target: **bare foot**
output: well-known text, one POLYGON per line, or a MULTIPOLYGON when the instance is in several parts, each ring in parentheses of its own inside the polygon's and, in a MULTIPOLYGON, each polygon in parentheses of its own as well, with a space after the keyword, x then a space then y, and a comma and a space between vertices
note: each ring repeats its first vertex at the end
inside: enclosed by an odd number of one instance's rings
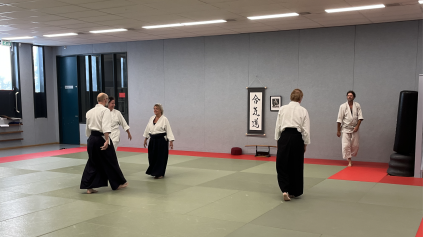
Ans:
POLYGON ((92 189, 87 189, 87 194, 97 193, 99 191, 92 189))
POLYGON ((118 189, 118 190, 121 189, 126 188, 128 185, 127 181, 126 183, 119 186, 118 189))
POLYGON ((163 179, 165 177, 163 176, 155 176, 155 179, 163 179))
POLYGON ((285 201, 290 201, 291 200, 288 194, 289 193, 284 192, 286 193, 283 193, 284 202, 285 201))
POLYGON ((351 159, 348 159, 349 165, 348 163, 348 167, 351 167, 352 166, 352 162, 351 159))

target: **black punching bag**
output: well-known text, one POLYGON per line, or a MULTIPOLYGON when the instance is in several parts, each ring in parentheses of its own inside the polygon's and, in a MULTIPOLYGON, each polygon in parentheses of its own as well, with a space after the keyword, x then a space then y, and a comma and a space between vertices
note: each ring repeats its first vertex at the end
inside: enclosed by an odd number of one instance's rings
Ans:
POLYGON ((398 110, 396 132, 395 138, 394 149, 395 153, 391 155, 388 170, 388 174, 398 176, 414 176, 414 155, 415 151, 416 129, 417 112, 418 92, 414 91, 401 91, 400 96, 399 105, 398 110))

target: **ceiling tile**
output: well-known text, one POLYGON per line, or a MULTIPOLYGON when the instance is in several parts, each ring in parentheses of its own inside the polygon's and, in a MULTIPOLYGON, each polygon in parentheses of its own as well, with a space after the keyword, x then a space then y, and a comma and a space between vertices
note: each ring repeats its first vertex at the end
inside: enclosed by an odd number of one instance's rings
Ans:
POLYGON ((31 1, 16 3, 10 5, 12 5, 18 7, 32 10, 34 9, 38 10, 39 9, 55 7, 67 6, 71 5, 70 4, 57 1, 53 0, 34 0, 36 1, 31 1))
POLYGON ((240 15, 227 11, 218 9, 220 10, 197 11, 185 12, 186 13, 177 14, 181 16, 192 19, 196 21, 202 21, 218 19, 235 19, 241 17, 240 15))
POLYGON ((95 10, 88 10, 86 11, 82 11, 67 13, 57 14, 60 16, 68 18, 79 18, 90 17, 94 17, 106 15, 108 14, 106 13, 95 10))
POLYGON ((59 7, 54 7, 48 8, 38 9, 38 11, 51 14, 72 13, 75 12, 84 11, 90 10, 89 9, 77 6, 61 6, 59 7))
POLYGON ((100 3, 105 1, 106 0, 57 0, 60 2, 71 4, 81 4, 92 3, 97 2, 95 3, 102 4, 100 3))
POLYGON ((44 22, 44 24, 51 25, 61 26, 66 25, 70 25, 74 24, 83 23, 82 21, 71 19, 66 19, 68 20, 64 20, 52 21, 44 22))
POLYGON ((104 27, 104 26, 102 23, 101 25, 97 23, 89 23, 85 22, 83 23, 74 24, 68 25, 64 25, 63 27, 68 29, 72 29, 79 32, 81 29, 86 28, 95 28, 104 27))
POLYGON ((0 8, 0 13, 9 12, 27 11, 29 10, 27 9, 21 8, 9 5, 1 5, 0 8))
POLYGON ((151 11, 157 11, 157 9, 152 8, 148 6, 137 4, 138 5, 134 5, 119 7, 115 7, 111 8, 101 9, 102 12, 104 12, 112 14, 120 14, 133 13, 133 12, 141 14, 150 12, 151 11))
POLYGON ((100 22, 104 21, 119 20, 124 18, 122 16, 112 15, 108 14, 110 15, 97 16, 93 17, 81 18, 78 19, 85 22, 100 22))
POLYGON ((100 3, 96 2, 83 4, 77 4, 80 5, 80 6, 92 9, 107 9, 117 7, 121 7, 125 6, 136 5, 134 2, 130 2, 125 0, 110 0, 108 1, 103 1, 100 3))

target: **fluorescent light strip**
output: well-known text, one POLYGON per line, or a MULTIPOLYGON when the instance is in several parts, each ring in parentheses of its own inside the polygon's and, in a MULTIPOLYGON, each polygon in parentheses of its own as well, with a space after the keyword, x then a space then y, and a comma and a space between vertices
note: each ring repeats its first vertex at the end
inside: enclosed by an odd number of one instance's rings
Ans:
POLYGON ((76 33, 63 33, 61 34, 57 34, 43 35, 45 37, 59 37, 66 36, 70 36, 79 35, 76 33))
POLYGON ((5 40, 14 40, 27 39, 31 39, 35 37, 29 36, 24 36, 22 37, 17 37, 3 38, 5 40))
POLYGON ((287 13, 283 14, 269 15, 257 16, 247 17, 248 19, 253 20, 264 19, 277 18, 286 17, 297 16, 300 14, 296 13, 287 13))
POLYGON ((127 31, 127 29, 120 28, 122 29, 114 29, 104 30, 90 31, 90 33, 105 33, 114 32, 118 32, 127 31))
POLYGON ((171 24, 161 25, 145 26, 141 27, 147 29, 161 28, 172 27, 176 27, 183 26, 182 24, 178 23, 176 24, 171 24))
POLYGON ((423 1, 419 1, 419 4, 423 4, 423 1))
POLYGON ((180 23, 172 24, 160 25, 146 26, 141 27, 147 29, 162 28, 171 27, 188 26, 195 25, 210 24, 221 23, 228 22, 225 20, 214 20, 210 21, 204 21, 194 22, 180 23))
POLYGON ((365 10, 381 8, 385 8, 385 5, 381 4, 377 4, 379 5, 373 5, 357 7, 344 8, 334 9, 330 9, 324 10, 328 13, 343 12, 350 11, 354 11, 365 10))
POLYGON ((181 23, 182 25, 186 26, 195 25, 208 24, 223 23, 228 21, 224 20, 213 20, 211 21, 205 21, 195 22, 181 23))

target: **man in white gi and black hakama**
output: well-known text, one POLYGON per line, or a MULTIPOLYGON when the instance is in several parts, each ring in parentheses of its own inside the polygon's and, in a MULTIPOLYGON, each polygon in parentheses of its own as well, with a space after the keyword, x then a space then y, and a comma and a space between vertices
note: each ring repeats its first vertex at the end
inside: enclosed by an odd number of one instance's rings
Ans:
POLYGON ((111 130, 111 114, 109 109, 105 107, 107 103, 108 97, 106 93, 100 93, 97 98, 98 104, 86 113, 86 135, 89 136, 87 143, 87 150, 89 157, 82 176, 80 188, 82 189, 86 189, 89 194, 98 192, 94 188, 104 187, 108 186, 108 180, 113 190, 124 188, 128 185, 119 166, 113 144, 109 137, 111 130))
POLYGON ((352 166, 351 158, 356 157, 359 149, 359 128, 361 123, 363 119, 362 112, 360 104, 354 101, 356 96, 354 91, 347 91, 347 102, 341 105, 339 109, 337 121, 337 136, 340 137, 342 132, 342 151, 343 159, 348 160, 349 163, 348 166, 352 166))
POLYGON ((145 137, 144 144, 145 148, 147 145, 147 140, 150 138, 148 145, 148 153, 149 166, 146 172, 146 174, 153 176, 157 179, 164 178, 165 173, 168 159, 169 151, 169 145, 172 150, 173 148, 173 142, 175 139, 171 129, 170 124, 168 120, 163 114, 163 108, 161 104, 154 104, 154 113, 155 115, 151 117, 147 125, 143 136, 145 137))
POLYGON ((275 140, 277 140, 277 155, 276 166, 278 182, 280 188, 283 193, 283 197, 285 201, 289 201, 290 198, 299 196, 303 194, 304 180, 304 154, 306 150, 306 146, 310 143, 310 122, 308 113, 306 109, 300 105, 303 97, 303 92, 299 89, 295 89, 291 94, 291 102, 287 105, 281 107, 278 114, 275 131, 275 140))

